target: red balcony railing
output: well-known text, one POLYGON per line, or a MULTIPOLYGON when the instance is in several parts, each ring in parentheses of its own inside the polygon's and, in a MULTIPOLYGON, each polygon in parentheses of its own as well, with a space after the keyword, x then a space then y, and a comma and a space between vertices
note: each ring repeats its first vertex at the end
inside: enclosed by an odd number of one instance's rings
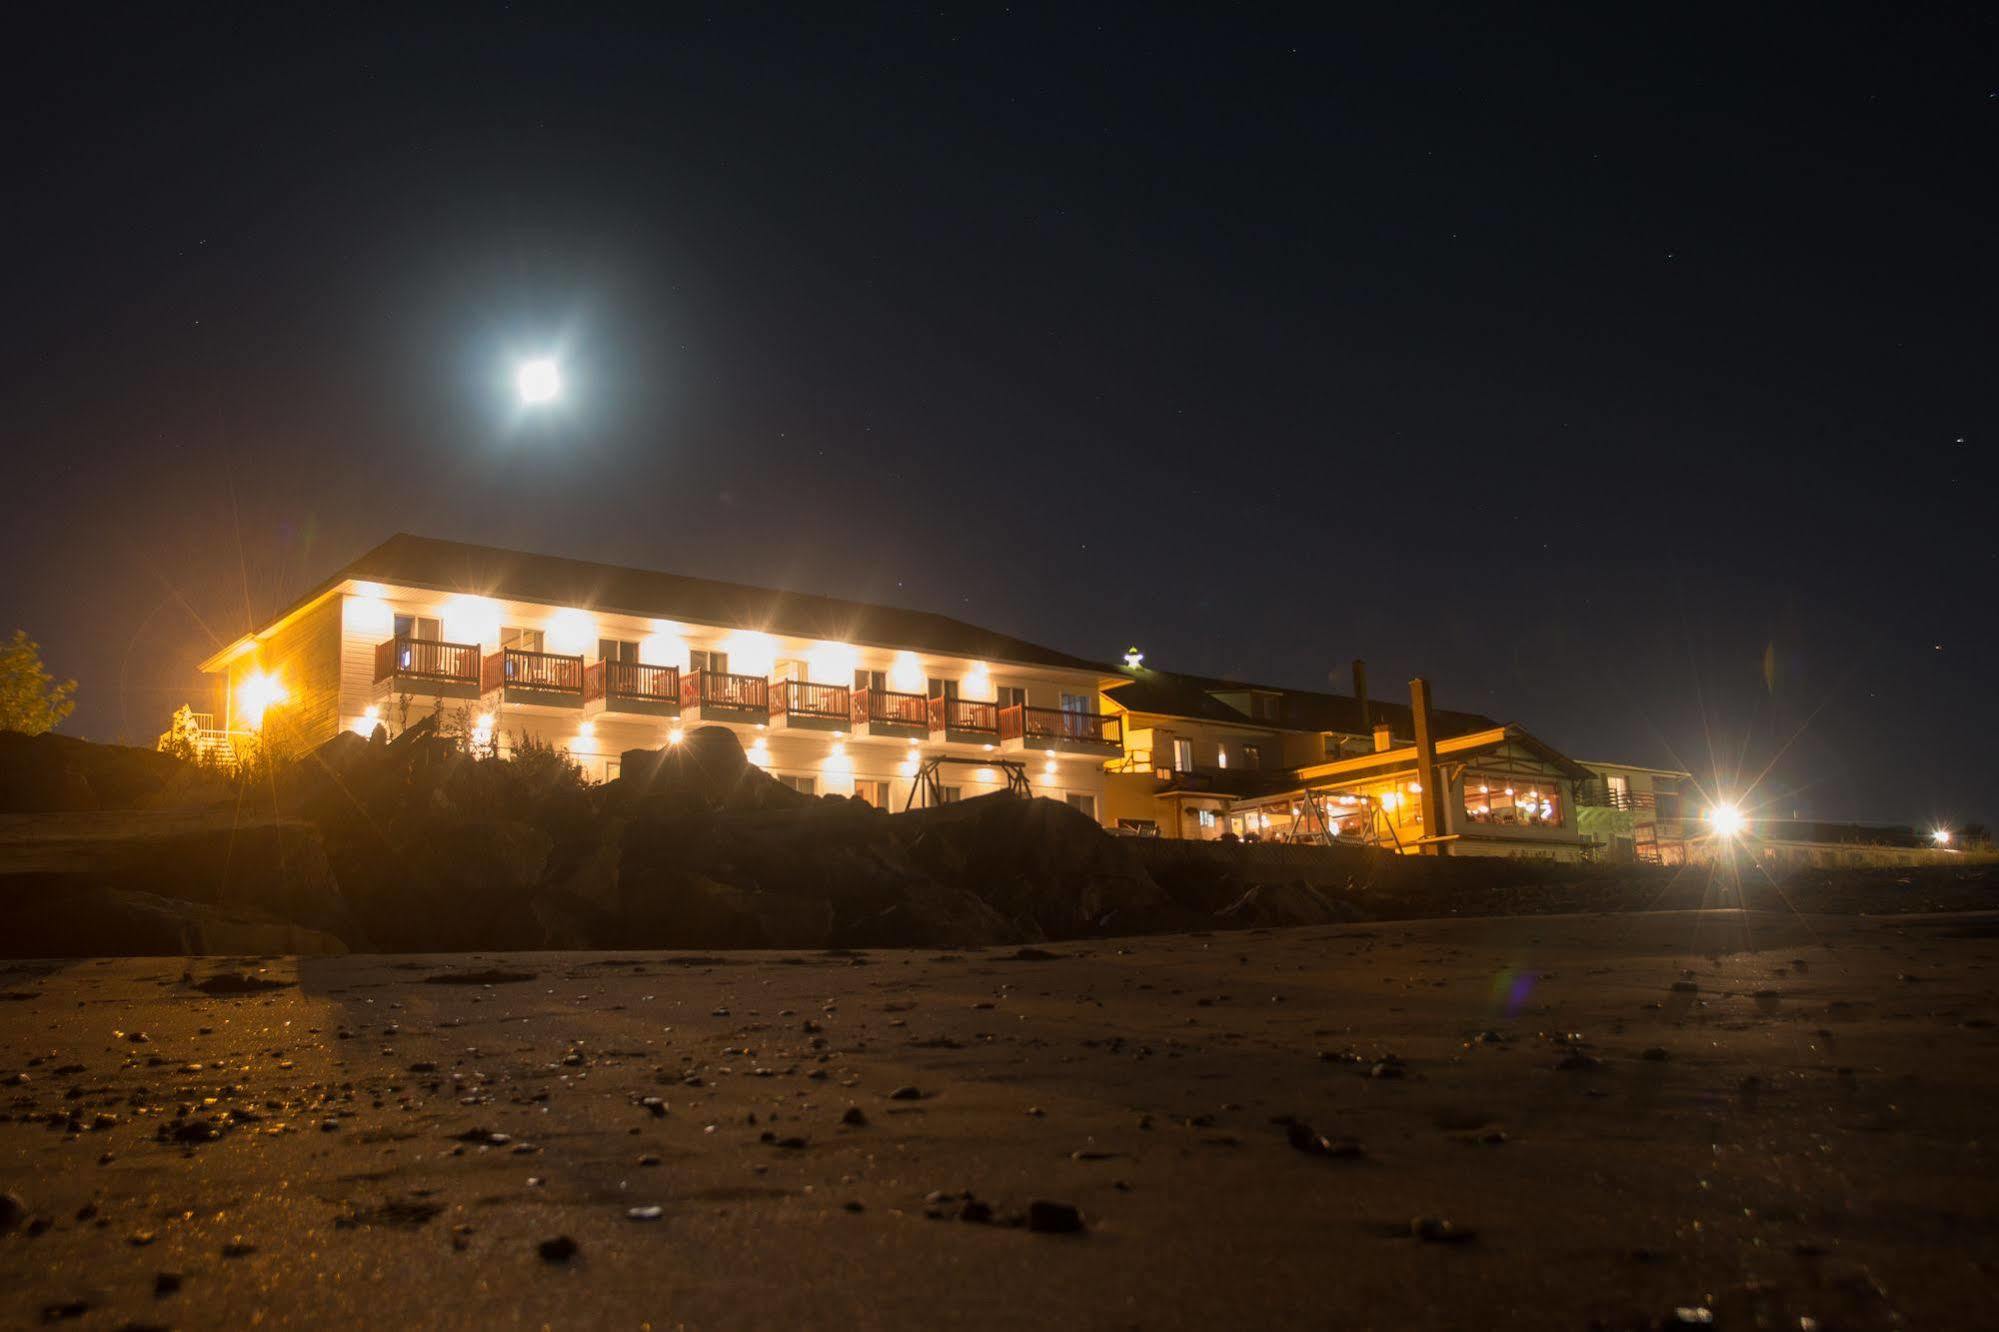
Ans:
POLYGON ((1115 715, 1060 709, 1039 708, 1017 705, 1003 710, 998 714, 1001 739, 1021 739, 1030 744, 1040 741, 1057 740, 1081 741, 1114 745, 1121 743, 1121 719, 1115 715))
POLYGON ((482 693, 508 687, 553 692, 582 694, 583 684, 583 657, 506 648, 484 658, 481 680, 482 693))
POLYGON ((849 691, 846 687, 787 680, 772 683, 770 687, 770 712, 773 717, 786 714, 848 722, 850 715, 849 691))
POLYGON ((925 729, 927 725, 927 700, 923 695, 871 689, 853 691, 851 707, 851 722, 856 727, 872 723, 925 729))
POLYGON ((934 731, 966 732, 998 736, 997 704, 993 703, 946 697, 935 697, 928 700, 929 710, 929 728, 934 731))
POLYGON ((450 683, 474 684, 480 677, 479 646, 417 639, 406 635, 400 635, 375 646, 375 681, 380 682, 393 676, 450 683))
POLYGON ((705 670, 689 672, 680 679, 680 697, 683 708, 710 706, 761 712, 769 711, 769 683, 762 677, 729 674, 705 670))
POLYGON ((629 699, 648 702, 674 703, 681 697, 678 668, 619 660, 590 663, 584 674, 584 696, 586 701, 629 699))

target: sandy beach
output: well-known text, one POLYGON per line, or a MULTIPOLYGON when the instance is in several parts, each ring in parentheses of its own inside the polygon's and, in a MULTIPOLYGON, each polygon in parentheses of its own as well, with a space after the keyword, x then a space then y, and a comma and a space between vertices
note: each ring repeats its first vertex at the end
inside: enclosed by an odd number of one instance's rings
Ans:
POLYGON ((1349 1327, 1978 1326, 1998 1320, 1999 1195, 1985 1138, 1999 1042, 1999 921, 1988 916, 1836 917, 1715 911, 1376 924, 951 952, 592 953, 9 963, 0 974, 0 1186, 11 1196, 0 1246, 0 1322, 105 1327, 1345 1326, 1349 1327))

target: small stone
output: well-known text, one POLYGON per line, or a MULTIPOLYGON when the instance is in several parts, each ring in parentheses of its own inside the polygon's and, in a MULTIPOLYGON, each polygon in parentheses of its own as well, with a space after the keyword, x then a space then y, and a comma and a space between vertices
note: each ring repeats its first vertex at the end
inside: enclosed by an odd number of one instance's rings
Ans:
POLYGON ((907 1085, 897 1088, 888 1094, 888 1099, 900 1101, 910 1101, 922 1099, 923 1094, 920 1089, 912 1085, 907 1085))
POLYGON ((0 1193, 0 1233, 4 1233, 21 1224, 28 1214, 26 1204, 20 1196, 12 1192, 0 1193))
POLYGON ((1655 1062, 1663 1062, 1670 1059, 1670 1053, 1666 1048, 1655 1046, 1644 1050, 1641 1057, 1646 1061, 1655 1062))
POLYGON ((153 1289, 156 1298, 176 1293, 182 1288, 183 1278, 177 1273, 163 1271, 155 1274, 153 1289))
POLYGON ((635 1221, 657 1221, 663 1216, 663 1207, 659 1205, 644 1205, 629 1208, 627 1212, 628 1218, 635 1221))
POLYGON ((993 1218, 992 1208, 987 1202, 975 1199, 966 1199, 959 1210, 958 1216, 961 1221, 978 1224, 990 1224, 993 1218))
POLYGON ((1421 1241, 1432 1243, 1467 1243, 1475 1237, 1475 1232, 1458 1226, 1447 1218, 1435 1217, 1415 1217, 1410 1221, 1410 1233, 1421 1241))
POLYGON ((637 1164, 642 1167, 656 1167, 660 1165, 661 1158, 653 1154, 643 1154, 637 1158, 637 1164))
POLYGON ((566 1235, 560 1235, 539 1242, 537 1252, 543 1261, 551 1263, 566 1263, 576 1256, 579 1251, 578 1243, 566 1235))
POLYGON ((857 1127, 866 1126, 869 1122, 865 1113, 859 1106, 851 1106, 842 1114, 841 1123, 848 1126, 857 1127))

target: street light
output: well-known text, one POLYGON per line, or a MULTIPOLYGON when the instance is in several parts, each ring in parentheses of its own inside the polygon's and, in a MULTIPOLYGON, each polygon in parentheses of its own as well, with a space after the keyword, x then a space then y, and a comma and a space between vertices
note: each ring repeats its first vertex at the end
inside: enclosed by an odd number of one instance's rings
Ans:
POLYGON ((1710 809, 1707 817, 1716 835, 1726 838, 1732 838, 1742 833, 1746 826, 1746 821, 1738 806, 1732 803, 1720 803, 1710 809))

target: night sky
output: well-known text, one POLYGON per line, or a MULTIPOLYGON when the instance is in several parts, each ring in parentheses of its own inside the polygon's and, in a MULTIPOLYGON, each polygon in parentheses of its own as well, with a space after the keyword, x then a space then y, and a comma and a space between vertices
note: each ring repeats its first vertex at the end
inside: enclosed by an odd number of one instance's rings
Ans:
POLYGON ((1443 703, 1516 721, 1577 757, 1769 774, 1749 802, 1789 815, 1919 822, 1999 816, 1994 505, 1999 273, 1999 33, 1991 7, 1577 7, 1530 29, 1485 9, 1410 5, 1162 14, 984 5, 874 13, 842 5, 581 18, 572 6, 501 6, 436 16, 196 19, 194 7, 149 7, 10 42, 4 70, 6 320, 0 328, 0 433, 11 479, 0 633, 26 627, 81 692, 68 733, 148 743, 199 685, 196 660, 397 529, 933 609, 1105 660, 1137 641, 1151 665, 1343 691, 1356 655, 1384 695, 1422 671, 1443 703), (517 357, 552 350, 566 367, 565 407, 523 422, 508 384, 517 357))

